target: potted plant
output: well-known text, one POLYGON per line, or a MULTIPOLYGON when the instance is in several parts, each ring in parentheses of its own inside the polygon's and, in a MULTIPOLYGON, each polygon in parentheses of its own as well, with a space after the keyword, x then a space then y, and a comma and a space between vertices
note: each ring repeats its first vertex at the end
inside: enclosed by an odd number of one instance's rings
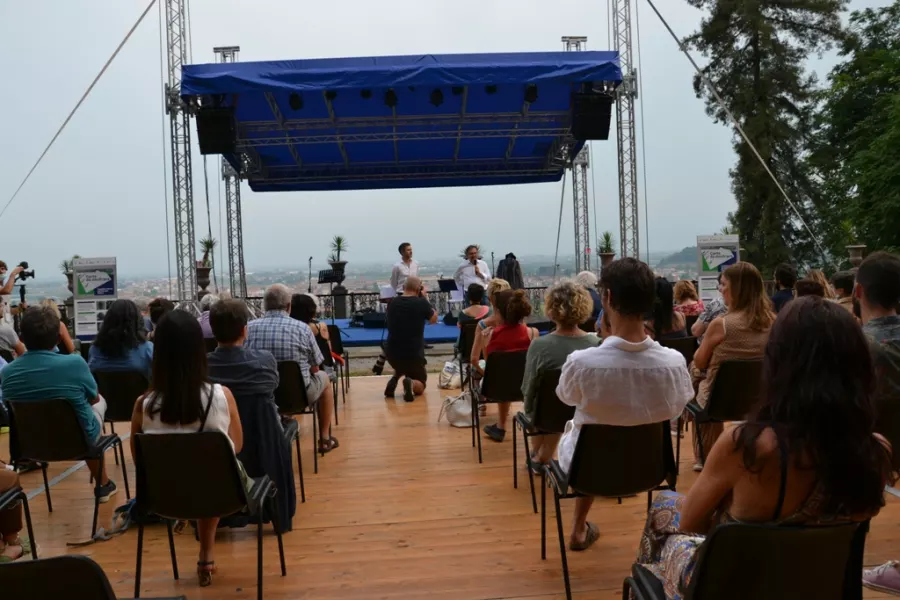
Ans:
POLYGON ((203 251, 203 255, 201 260, 197 261, 196 272, 197 283, 200 288, 198 295, 198 300, 209 293, 206 288, 210 283, 210 273, 213 267, 212 258, 214 250, 217 245, 217 240, 211 237, 207 237, 200 240, 200 244, 203 251))
POLYGON ((67 287, 70 293, 73 293, 73 274, 74 276, 73 264, 74 260, 80 258, 80 256, 76 254, 71 257, 71 259, 65 259, 60 263, 59 267, 62 273, 67 279, 67 287))
POLYGON ((613 248, 613 236, 611 232, 607 231, 602 233, 601 238, 598 242, 598 253, 600 257, 601 264, 601 268, 605 267, 615 259, 615 252, 613 248))
POLYGON ((337 235, 332 240, 330 246, 332 252, 329 258, 329 263, 333 270, 342 273, 344 272, 347 261, 342 260, 342 255, 348 251, 349 245, 346 239, 343 236, 337 235))
POLYGON ((863 260, 867 245, 859 243, 855 230, 851 222, 847 220, 842 222, 841 227, 843 231, 845 239, 850 243, 845 246, 848 252, 851 265, 855 268, 859 266, 863 260))

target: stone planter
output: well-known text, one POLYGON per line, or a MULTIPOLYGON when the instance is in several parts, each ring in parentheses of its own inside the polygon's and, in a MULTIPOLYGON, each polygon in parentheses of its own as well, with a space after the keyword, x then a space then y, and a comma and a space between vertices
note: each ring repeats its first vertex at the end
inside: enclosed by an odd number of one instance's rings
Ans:
POLYGON ((598 254, 600 258, 601 269, 608 265, 614 260, 616 255, 615 252, 599 252, 598 254))
POLYGON ((864 257, 864 253, 866 248, 866 244, 855 244, 853 245, 847 245, 846 248, 849 254, 849 260, 854 268, 859 267, 864 257))
POLYGON ((206 289, 210 283, 210 274, 212 267, 196 266, 196 276, 197 284, 200 288, 197 294, 198 301, 211 292, 206 289))

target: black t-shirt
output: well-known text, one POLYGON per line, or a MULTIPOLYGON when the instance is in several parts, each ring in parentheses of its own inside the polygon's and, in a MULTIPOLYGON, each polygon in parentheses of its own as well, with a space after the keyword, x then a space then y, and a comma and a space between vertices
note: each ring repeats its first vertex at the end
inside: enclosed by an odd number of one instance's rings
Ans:
POLYGON ((432 317, 434 310, 426 298, 415 296, 399 296, 392 299, 387 309, 387 320, 388 338, 387 345, 388 357, 396 359, 406 359, 420 357, 424 357, 424 329, 426 322, 432 317))

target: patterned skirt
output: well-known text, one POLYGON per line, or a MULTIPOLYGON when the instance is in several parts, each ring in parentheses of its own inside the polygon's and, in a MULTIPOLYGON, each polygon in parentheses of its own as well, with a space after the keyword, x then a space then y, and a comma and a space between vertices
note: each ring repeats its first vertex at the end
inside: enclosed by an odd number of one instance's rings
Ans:
POLYGON ((657 495, 650 509, 638 552, 637 561, 659 578, 663 586, 668 600, 682 600, 686 593, 695 564, 697 550, 704 541, 706 536, 686 534, 679 531, 681 509, 685 496, 672 491, 663 491, 657 495))

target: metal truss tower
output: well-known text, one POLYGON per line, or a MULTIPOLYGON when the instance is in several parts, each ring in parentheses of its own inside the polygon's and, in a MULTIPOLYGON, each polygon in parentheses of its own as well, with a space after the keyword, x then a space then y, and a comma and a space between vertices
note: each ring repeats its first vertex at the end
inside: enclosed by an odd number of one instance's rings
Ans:
MULTIPOLYGON (((240 176, 226 159, 221 158, 222 175, 225 183, 226 209, 228 248, 228 258, 230 285, 230 291, 233 297, 240 298, 247 298, 247 289, 243 247, 241 205, 240 176)), ((240 46, 230 46, 228 47, 217 47, 213 49, 219 63, 232 63, 237 61, 240 46)))
POLYGON ((182 101, 180 93, 182 65, 188 60, 188 37, 185 0, 165 0, 165 11, 168 65, 168 80, 165 86, 166 111, 170 119, 170 134, 172 169, 175 246, 178 301, 184 309, 196 312, 196 285, 195 238, 192 180, 190 119, 189 107, 182 101))
MULTIPOLYGON (((573 186, 575 263, 576 273, 591 270, 591 238, 589 212, 588 189, 589 148, 586 144, 574 158, 571 167, 573 186)), ((563 36, 561 40, 566 51, 582 51, 587 49, 587 37, 579 36, 563 36)))
POLYGON ((617 91, 616 109, 617 117, 617 139, 621 256, 640 257, 639 223, 638 207, 636 129, 635 122, 635 102, 637 98, 637 70, 633 67, 632 44, 631 0, 613 0, 613 31, 615 48, 618 52, 623 80, 617 91))

